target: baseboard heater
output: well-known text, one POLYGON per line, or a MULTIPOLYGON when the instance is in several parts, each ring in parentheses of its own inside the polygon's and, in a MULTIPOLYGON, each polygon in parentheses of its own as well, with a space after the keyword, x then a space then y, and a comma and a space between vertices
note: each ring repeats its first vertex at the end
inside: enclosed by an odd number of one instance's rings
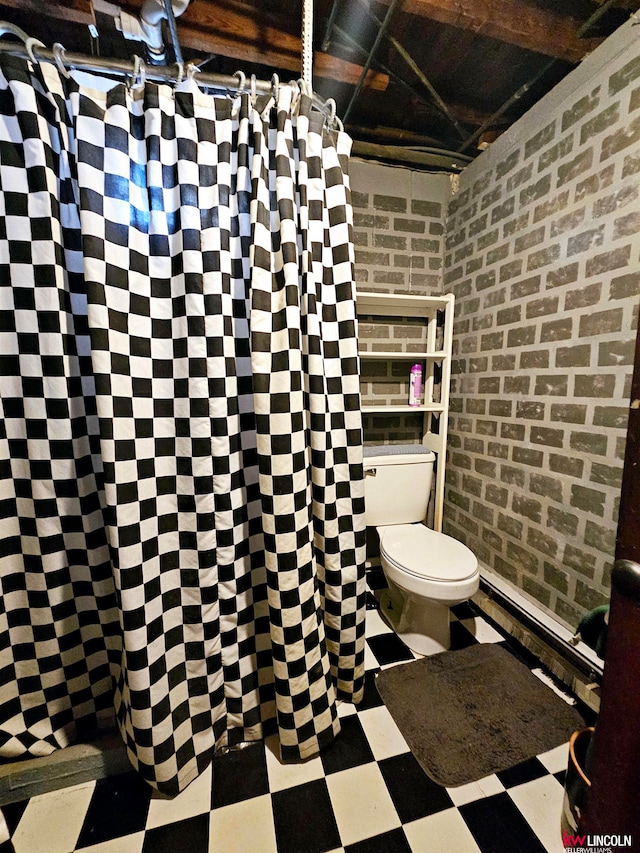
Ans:
POLYGON ((599 711, 600 695, 600 684, 603 668, 603 662, 590 647, 581 641, 575 645, 572 641, 573 636, 570 631, 513 588, 487 570, 481 569, 480 591, 472 598, 473 603, 490 619, 539 659, 544 666, 594 712, 599 711))

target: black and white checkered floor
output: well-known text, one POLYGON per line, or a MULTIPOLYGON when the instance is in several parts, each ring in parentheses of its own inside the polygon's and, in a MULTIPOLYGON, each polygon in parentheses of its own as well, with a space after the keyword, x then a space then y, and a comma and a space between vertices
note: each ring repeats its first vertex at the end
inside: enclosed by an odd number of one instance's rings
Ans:
MULTIPOLYGON (((371 592, 367 613, 366 688, 364 702, 357 708, 341 704, 342 734, 326 752, 300 766, 279 764, 274 738, 217 757, 211 768, 173 801, 157 795, 133 772, 44 794, 3 808, 16 853, 295 853, 342 851, 349 853, 513 853, 560 853, 563 849, 559 829, 567 744, 505 771, 457 788, 445 789, 435 784, 423 773, 376 691, 373 678, 377 670, 414 657, 382 620, 371 592)), ((456 606, 452 628, 453 648, 461 648, 476 642, 505 642, 502 636, 467 605, 456 606)))

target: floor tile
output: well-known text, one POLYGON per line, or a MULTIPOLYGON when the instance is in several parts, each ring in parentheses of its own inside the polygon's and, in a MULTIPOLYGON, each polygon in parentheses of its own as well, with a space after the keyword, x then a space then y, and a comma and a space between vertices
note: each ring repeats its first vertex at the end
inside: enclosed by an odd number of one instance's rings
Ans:
POLYGON ((32 797, 24 811, 12 838, 15 853, 68 853, 74 849, 82 827, 83 818, 92 797, 95 783, 91 782, 69 787, 61 790, 32 797))
POLYGON ((547 770, 537 758, 533 758, 518 764, 504 771, 500 771, 496 775, 505 787, 508 788, 528 782, 532 780, 548 774, 547 770))
POLYGON ((345 853, 383 853, 411 853, 411 848, 401 827, 365 840, 349 845, 345 848, 345 853))
POLYGON ((463 622, 457 621, 452 621, 450 627, 450 633, 451 639, 450 650, 460 650, 476 644, 478 641, 474 635, 468 631, 463 622))
POLYGON ((342 845, 326 781, 322 779, 276 793, 272 795, 273 816, 279 853, 322 853, 342 845))
POLYGON ((77 846, 79 849, 113 839, 123 835, 129 835, 145 829, 150 800, 152 795, 152 789, 135 771, 96 781, 91 802, 86 814, 77 846))
POLYGON ((460 807, 461 814, 482 853, 504 853, 508 850, 516 850, 520 853, 546 853, 542 844, 508 794, 507 792, 477 800, 460 807))
POLYGON ((87 847, 82 848, 82 853, 142 853, 142 850, 145 837, 145 832, 139 832, 119 837, 87 847))
POLYGON ((494 643, 503 641, 504 637, 485 620, 480 617, 474 616, 462 619, 460 623, 478 642, 485 643, 494 643))
POLYGON ((353 703, 345 701, 341 701, 338 705, 337 711, 338 713, 338 717, 342 718, 353 715, 357 713, 357 708, 353 703))
POLYGON ((0 853, 2 853, 2 846, 9 846, 10 838, 13 830, 10 830, 4 815, 1 808, 0 811, 0 853))
POLYGON ((561 837, 561 818, 564 790, 557 780, 550 774, 510 789, 508 793, 535 833, 543 844, 548 853, 563 853, 564 848, 561 837))
POLYGON ((477 784, 482 792, 483 797, 489 797, 501 793, 506 789, 496 774, 492 774, 478 780, 477 784))
POLYGON ((367 571, 367 583, 370 589, 373 590, 385 589, 388 585, 382 567, 376 568, 367 571))
POLYGON ((385 706, 359 712, 358 717, 375 758, 378 761, 409 751, 409 747, 390 713, 385 706))
MULTIPOLYGON (((562 853, 559 820, 568 755, 567 743, 516 766, 456 788, 443 789, 429 778, 410 751, 377 691, 375 677, 380 670, 416 658, 379 616, 375 596, 368 592, 364 697, 359 707, 342 701, 338 710, 343 733, 320 756, 295 764, 281 764, 276 737, 215 756, 214 765, 173 800, 157 794, 133 772, 2 807, 18 853, 264 853, 505 853, 562 853)), ((479 642, 498 642, 532 669, 540 663, 504 637, 467 603, 453 607, 452 635, 453 649, 479 642)), ((370 590, 384 587, 384 576, 379 571, 370 590)), ((7 844, 0 846, 0 853, 13 853, 7 844)))
POLYGON ((576 702, 574 698, 570 696, 565 687, 559 683, 557 679, 543 667, 534 667, 531 671, 534 675, 553 691, 557 696, 570 705, 575 706, 576 702))
POLYGON ((504 792, 504 786, 495 774, 479 779, 478 780, 464 785, 448 788, 447 790, 455 806, 460 806, 470 802, 500 793, 504 792))
POLYGON ((364 659, 365 671, 377 671, 380 669, 380 665, 378 661, 373 652, 367 643, 365 643, 365 652, 364 659))
POLYGON ((393 633, 389 633, 370 637, 366 641, 379 664, 384 665, 403 661, 414 660, 413 654, 397 635, 393 633))
POLYGON ((375 707, 379 707, 385 705, 377 689, 375 682, 376 675, 379 669, 375 670, 370 670, 365 673, 364 688, 364 693, 363 698, 357 707, 358 711, 363 711, 375 707))
POLYGON ((266 794, 269 790, 264 743, 259 742, 216 755, 213 762, 213 777, 214 781, 212 789, 211 808, 217 808, 237 802, 266 794))
POLYGON ((2 813, 6 822, 10 835, 13 835, 24 812, 30 800, 22 800, 15 803, 7 804, 2 806, 2 813))
POLYGON ((389 627, 382 617, 378 610, 372 610, 367 613, 366 621, 365 634, 367 638, 380 635, 381 634, 387 634, 391 632, 389 627))
POLYGON ((346 847, 359 841, 387 832, 400 826, 400 821, 377 764, 373 763, 340 772, 327 777, 327 785, 342 843, 346 847))
MULTIPOLYGON (((245 800, 214 810, 209 817, 209 853, 277 853, 271 797, 266 794, 249 800, 245 800)), ((176 853, 181 849, 177 848, 176 853)))
POLYGON ((211 807, 212 789, 212 768, 210 766, 183 791, 174 798, 164 797, 156 792, 153 793, 149 806, 146 827, 153 828, 176 821, 185 819, 209 812, 211 807))
POLYGON ((447 790, 438 785, 426 775, 412 753, 408 752, 379 762, 379 767, 388 790, 402 823, 407 823, 437 812, 450 809, 452 805, 452 800, 447 790))
POLYGON ((320 756, 325 773, 331 774, 374 761, 374 756, 359 719, 359 715, 347 717, 341 720, 341 735, 326 749, 322 752, 320 756))
MULTIPOLYGON (((403 828, 410 845, 412 853, 456 853, 480 853, 480 850, 458 810, 454 808, 450 808, 407 824, 403 828)), ((519 853, 516 846, 503 848, 501 852, 509 851, 519 853)))
POLYGON ((550 773, 556 773, 566 771, 568 763, 568 757, 569 751, 568 742, 557 747, 542 754, 538 755, 538 759, 550 773))
POLYGON ((151 829, 146 832, 142 849, 142 853, 177 853, 177 851, 185 850, 189 853, 209 853, 209 829, 210 813, 201 815, 151 829))
POLYGON ((279 738, 275 735, 267 738, 265 742, 266 752, 266 763, 268 776, 269 788, 272 793, 319 779, 323 778, 324 770, 320 756, 316 756, 305 761, 296 763, 282 763, 279 758, 279 738))
POLYGON ((452 614, 457 620, 472 619, 477 615, 476 611, 469 602, 464 602, 452 606, 451 609, 452 614))
POLYGON ((501 639, 500 645, 522 663, 529 668, 532 669, 539 667, 540 662, 533 653, 526 649, 518 643, 509 641, 504 638, 501 639))

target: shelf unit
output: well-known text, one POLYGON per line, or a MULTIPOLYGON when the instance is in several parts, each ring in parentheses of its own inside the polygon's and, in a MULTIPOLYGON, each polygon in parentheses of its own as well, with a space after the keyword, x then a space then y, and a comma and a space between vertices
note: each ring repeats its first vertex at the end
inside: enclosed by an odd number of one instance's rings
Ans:
POLYGON ((454 307, 454 294, 438 296, 401 295, 363 291, 357 293, 357 312, 359 316, 367 315, 392 318, 415 317, 424 319, 427 325, 425 350, 417 352, 372 351, 360 349, 359 353, 361 360, 400 360, 423 364, 423 404, 419 406, 379 404, 363 404, 362 409, 363 414, 391 415, 417 413, 423 413, 422 444, 434 452, 437 458, 437 469, 435 475, 434 514, 434 529, 441 532, 442 526, 447 438, 454 307), (440 401, 433 402, 435 364, 441 364, 440 401), (438 341, 439 314, 442 331, 441 346, 438 341), (437 432, 432 429, 437 416, 437 432))

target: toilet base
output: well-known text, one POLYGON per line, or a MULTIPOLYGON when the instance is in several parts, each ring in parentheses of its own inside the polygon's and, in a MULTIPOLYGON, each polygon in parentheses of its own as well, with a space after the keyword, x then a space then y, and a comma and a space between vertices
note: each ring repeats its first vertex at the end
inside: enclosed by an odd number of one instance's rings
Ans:
POLYGON ((449 650, 451 644, 450 623, 450 608, 444 604, 431 600, 417 597, 405 592, 389 581, 389 588, 380 594, 380 607, 381 613, 392 629, 414 653, 425 656, 449 650))

